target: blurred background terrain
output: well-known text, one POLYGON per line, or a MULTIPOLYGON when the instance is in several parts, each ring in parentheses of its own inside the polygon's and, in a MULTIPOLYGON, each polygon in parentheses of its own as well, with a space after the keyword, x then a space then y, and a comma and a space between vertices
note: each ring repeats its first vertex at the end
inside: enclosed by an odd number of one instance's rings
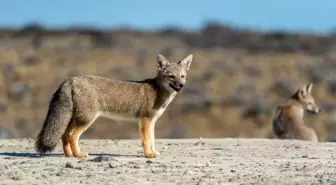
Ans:
MULTIPOLYGON (((43 1, 37 1, 28 5, 13 4, 8 1, 0 6, 0 89, 0 138, 35 137, 41 128, 47 112, 50 98, 63 80, 71 76, 88 74, 123 80, 136 80, 154 77, 156 73, 156 57, 159 52, 171 61, 176 61, 191 53, 195 55, 187 80, 187 84, 183 92, 179 94, 156 124, 156 138, 234 137, 271 137, 271 124, 276 106, 285 102, 301 85, 314 82, 313 94, 323 111, 317 115, 306 114, 305 123, 314 128, 322 140, 336 138, 336 20, 330 12, 336 16, 336 2, 326 0, 324 7, 329 6, 329 15, 319 14, 319 7, 308 1, 297 10, 298 5, 289 1, 281 1, 288 3, 273 4, 266 1, 256 1, 255 10, 249 13, 250 4, 245 1, 209 1, 207 5, 212 7, 211 11, 203 4, 190 5, 174 10, 166 8, 168 2, 148 1, 149 13, 139 3, 128 1, 108 5, 114 10, 106 10, 106 4, 99 7, 90 7, 91 3, 84 0, 83 5, 71 5, 61 1, 56 5, 45 5, 43 1), (282 4, 282 12, 287 8, 288 12, 277 15, 276 11, 267 10, 271 7, 276 8, 282 4), (313 11, 314 20, 300 26, 303 18, 313 19, 307 15, 313 11), (221 10, 216 10, 217 4, 231 10, 220 15, 221 10), (77 20, 101 21, 101 26, 77 20), (55 7, 67 7, 61 12, 54 10, 55 7), (137 11, 131 11, 129 6, 138 7, 137 11), (94 15, 91 8, 103 8, 96 10, 94 15), (221 17, 229 17, 231 20, 222 20, 221 17), (188 8, 195 8, 192 12, 188 12, 188 8), (192 19, 192 13, 199 19, 192 19), (322 24, 327 19, 330 24, 322 24), (262 19, 258 20, 257 11, 262 19), (144 11, 146 16, 141 14, 140 10, 144 11), (295 22, 295 15, 300 19, 295 22), (249 21, 246 17, 253 17, 249 21), (158 15, 161 11, 164 15, 158 15)), ((136 122, 117 121, 100 118, 83 134, 82 138, 109 139, 139 138, 136 122)))

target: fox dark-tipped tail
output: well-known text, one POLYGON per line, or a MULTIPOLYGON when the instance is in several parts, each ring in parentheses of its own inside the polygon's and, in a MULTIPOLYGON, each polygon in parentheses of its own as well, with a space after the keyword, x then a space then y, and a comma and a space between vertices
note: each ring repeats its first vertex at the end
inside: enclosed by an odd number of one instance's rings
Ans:
POLYGON ((45 121, 41 130, 37 137, 35 144, 35 148, 38 153, 42 154, 53 151, 57 145, 62 135, 70 122, 72 118, 73 113, 73 109, 72 94, 71 85, 69 81, 64 81, 53 95, 49 105, 49 109, 45 121))

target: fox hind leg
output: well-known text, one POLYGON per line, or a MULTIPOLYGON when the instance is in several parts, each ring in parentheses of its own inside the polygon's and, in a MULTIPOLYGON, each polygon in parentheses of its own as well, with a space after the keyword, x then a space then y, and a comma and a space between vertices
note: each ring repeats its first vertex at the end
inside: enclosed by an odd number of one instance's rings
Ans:
POLYGON ((84 132, 88 129, 98 116, 99 115, 95 115, 91 120, 92 121, 82 121, 76 120, 71 123, 69 130, 69 140, 71 149, 74 156, 78 158, 84 158, 88 156, 88 153, 86 152, 82 152, 79 146, 79 142, 78 144, 79 139, 83 132, 84 132))
POLYGON ((72 157, 74 156, 72 152, 70 141, 70 133, 72 129, 72 124, 73 124, 72 122, 74 121, 71 121, 65 131, 62 136, 62 141, 64 154, 68 157, 72 157))
POLYGON ((88 156, 88 153, 86 152, 82 152, 79 146, 79 144, 78 142, 81 135, 90 125, 91 124, 77 124, 72 126, 69 139, 70 144, 73 155, 78 158, 84 158, 88 156))
POLYGON ((70 143, 70 136, 67 132, 63 134, 62 137, 63 148, 64 154, 68 157, 73 157, 73 155, 70 143))

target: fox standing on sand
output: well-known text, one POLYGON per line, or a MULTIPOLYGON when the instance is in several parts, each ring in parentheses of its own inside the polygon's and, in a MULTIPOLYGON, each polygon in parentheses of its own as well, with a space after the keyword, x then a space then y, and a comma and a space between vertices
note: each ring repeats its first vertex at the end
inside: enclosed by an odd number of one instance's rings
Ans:
POLYGON ((296 91, 291 97, 284 105, 278 106, 276 112, 272 125, 273 132, 278 138, 283 139, 291 139, 306 140, 316 142, 318 142, 318 138, 316 132, 311 128, 306 125, 303 120, 304 110, 306 110, 309 112, 317 114, 322 110, 317 106, 311 93, 313 85, 311 82, 309 85, 306 85, 296 91))
POLYGON ((103 77, 86 75, 82 76, 72 77, 64 81, 53 95, 45 121, 35 143, 35 147, 38 152, 42 154, 52 151, 56 146, 59 139, 62 139, 63 146, 63 150, 66 156, 74 156, 80 158, 87 157, 88 153, 80 151, 78 141, 82 133, 100 116, 108 117, 114 119, 125 119, 139 121, 139 126, 140 134, 145 156, 151 158, 159 156, 159 153, 155 150, 154 139, 154 128, 156 122, 176 95, 182 89, 186 82, 186 77, 192 61, 193 55, 189 55, 177 63, 170 63, 166 58, 159 54, 157 58, 157 66, 158 72, 155 78, 142 81, 121 81, 108 79, 103 77))

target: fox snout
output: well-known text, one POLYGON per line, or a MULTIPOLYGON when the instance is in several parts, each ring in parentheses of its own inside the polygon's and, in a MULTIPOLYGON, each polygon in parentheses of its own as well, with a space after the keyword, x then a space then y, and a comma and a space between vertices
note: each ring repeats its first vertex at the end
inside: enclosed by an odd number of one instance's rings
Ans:
POLYGON ((308 106, 307 109, 308 112, 316 114, 322 111, 321 110, 319 107, 315 106, 308 106))
POLYGON ((168 85, 173 89, 178 92, 180 92, 184 86, 184 84, 180 83, 175 84, 171 83, 168 85))

